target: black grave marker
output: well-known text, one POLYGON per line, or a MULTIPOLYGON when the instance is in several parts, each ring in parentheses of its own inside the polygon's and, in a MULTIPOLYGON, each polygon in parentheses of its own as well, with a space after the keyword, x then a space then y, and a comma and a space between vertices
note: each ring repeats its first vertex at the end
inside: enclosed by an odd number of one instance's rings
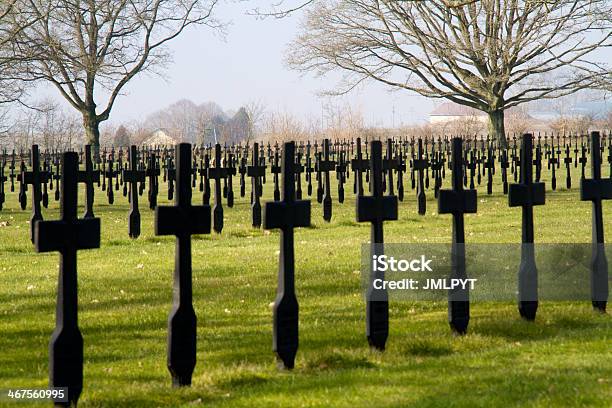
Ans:
POLYGON ((191 234, 210 234, 210 205, 196 206, 191 206, 192 190, 190 184, 192 176, 191 145, 187 143, 182 143, 176 146, 176 173, 177 193, 175 199, 175 206, 158 206, 155 211, 155 235, 172 235, 176 236, 174 280, 173 301, 172 309, 168 321, 168 348, 167 365, 172 376, 173 386, 190 386, 196 362, 196 333, 197 319, 192 303, 192 273, 191 250, 191 234))
POLYGON ((521 154, 521 178, 520 183, 510 185, 508 198, 510 207, 522 206, 522 236, 521 259, 518 276, 518 291, 519 313, 525 320, 535 320, 538 304, 538 276, 534 251, 534 237, 533 206, 545 204, 545 183, 538 182, 534 183, 532 167, 533 163, 533 138, 531 134, 525 134, 522 139, 521 154))
MULTIPOLYGON (((381 141, 371 141, 371 148, 370 165, 371 173, 370 180, 372 196, 368 197, 362 195, 357 197, 356 216, 358 222, 371 222, 370 258, 384 254, 383 221, 398 220, 398 199, 396 195, 383 196, 382 185, 383 174, 382 145, 381 141)), ((384 279, 384 272, 378 271, 371 271, 368 289, 366 296, 366 333, 369 345, 379 350, 384 350, 389 331, 389 316, 388 295, 386 289, 374 289, 373 283, 374 279, 384 279)))
POLYGON ((608 265, 605 253, 604 227, 603 223, 602 204, 602 200, 607 200, 612 199, 612 179, 602 179, 601 173, 600 136, 599 132, 592 132, 591 137, 591 175, 591 179, 583 178, 581 181, 581 200, 586 201, 592 201, 592 247, 591 270, 591 296, 594 309, 602 312, 606 311, 607 302, 609 291, 608 265))
POLYGON ((77 268, 77 250, 99 248, 100 244, 100 220, 96 218, 78 220, 77 212, 78 154, 73 152, 63 153, 62 160, 61 201, 60 205, 61 217, 60 221, 38 221, 35 226, 34 244, 37 252, 60 251, 60 259, 56 316, 56 326, 49 343, 49 387, 68 387, 68 403, 56 403, 56 405, 76 405, 83 387, 83 340, 78 325, 77 268))
MULTIPOLYGON (((452 189, 440 189, 438 200, 438 214, 453 214, 451 258, 451 279, 467 279, 465 263, 465 246, 464 213, 477 213, 477 194, 475 189, 464 190, 462 182, 463 176, 463 169, 462 138, 453 138, 452 143, 452 189)), ((457 288, 449 291, 449 301, 448 308, 449 322, 452 330, 459 334, 466 333, 469 322, 469 290, 457 288)))
POLYGON ((78 179, 79 183, 84 183, 86 187, 85 204, 85 212, 82 218, 94 218, 93 206, 94 198, 94 182, 99 182, 100 178, 100 170, 93 170, 93 164, 91 154, 91 145, 85 145, 85 170, 78 173, 78 179))
POLYGON ((138 160, 137 149, 135 145, 132 145, 130 151, 129 158, 130 170, 124 170, 123 173, 124 183, 130 183, 130 209, 128 219, 129 222, 128 227, 128 233, 131 238, 138 238, 140 234, 140 215, 138 203, 138 182, 144 182, 145 178, 145 172, 141 170, 138 170, 138 160))
POLYGON ((294 228, 310 226, 310 220, 311 208, 309 200, 295 200, 295 142, 286 142, 283 147, 281 168, 282 174, 282 200, 277 202, 269 202, 265 203, 264 220, 264 229, 280 229, 280 247, 277 295, 274 303, 273 340, 273 350, 286 369, 293 369, 298 346, 298 327, 299 323, 298 310, 298 304, 295 292, 294 228))

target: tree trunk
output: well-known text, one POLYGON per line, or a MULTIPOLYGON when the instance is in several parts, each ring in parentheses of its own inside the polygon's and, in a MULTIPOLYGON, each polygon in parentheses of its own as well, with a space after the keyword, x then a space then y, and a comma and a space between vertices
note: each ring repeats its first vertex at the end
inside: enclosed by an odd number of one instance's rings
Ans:
POLYGON ((83 124, 85 132, 86 140, 86 144, 92 145, 93 156, 94 160, 98 158, 99 152, 100 140, 100 136, 99 125, 100 123, 98 119, 90 115, 84 114, 83 117, 83 124))
POLYGON ((498 145, 503 148, 507 147, 507 141, 505 132, 504 117, 504 110, 500 109, 494 111, 488 112, 489 119, 488 126, 488 133, 491 138, 498 141, 498 145))

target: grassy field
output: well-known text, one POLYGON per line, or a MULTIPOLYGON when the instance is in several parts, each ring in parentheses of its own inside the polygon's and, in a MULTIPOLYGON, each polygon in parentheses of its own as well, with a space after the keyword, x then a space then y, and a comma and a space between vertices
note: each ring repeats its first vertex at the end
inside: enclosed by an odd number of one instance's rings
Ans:
MULTIPOLYGON (((323 223, 321 206, 313 201, 313 227, 296 231, 296 285, 300 308, 300 344, 295 371, 278 371, 271 350, 271 305, 276 291, 279 233, 252 229, 247 198, 238 198, 234 209, 225 208, 225 229, 221 235, 199 236, 193 238, 194 307, 198 316, 198 360, 191 388, 173 390, 166 366, 167 316, 171 306, 174 239, 153 235, 153 213, 147 209, 146 195, 141 197, 142 235, 137 241, 127 238, 127 201, 119 195, 114 206, 109 206, 103 193, 96 189, 96 215, 102 218, 102 248, 79 253, 79 278, 80 326, 85 342, 84 390, 79 404, 84 407, 226 406, 245 407, 299 406, 310 407, 428 407, 609 406, 612 400, 611 316, 592 313, 589 302, 542 302, 535 324, 522 321, 513 303, 473 303, 469 333, 462 337, 452 337, 447 322, 446 303, 398 302, 390 304, 390 335, 385 353, 368 350, 364 332, 364 305, 359 276, 361 244, 369 240, 369 225, 356 224, 351 176, 344 205, 334 202, 333 222, 323 223)), ((29 211, 19 211, 15 194, 10 194, 0 217, 0 389, 47 387, 47 346, 54 324, 58 254, 36 254, 29 240, 29 211)), ((536 242, 591 242, 591 203, 580 202, 578 187, 548 193, 546 206, 535 208, 536 242)), ((520 243, 521 211, 508 208, 497 174, 494 194, 487 197, 484 183, 479 189, 478 214, 466 216, 466 238, 468 242, 520 243)), ((407 195, 400 207, 400 221, 385 224, 385 237, 388 242, 450 242, 451 216, 437 215, 432 191, 428 192, 428 215, 417 216, 415 198, 406 176, 407 195)), ((608 238, 612 232, 612 203, 603 204, 608 238)), ((46 220, 59 217, 55 201, 43 212, 46 220)), ((267 200, 271 195, 271 177, 264 190, 267 200)), ((161 186, 161 204, 165 203, 165 186, 161 186)), ((564 168, 557 185, 564 187, 564 168)), ((200 202, 200 193, 194 193, 194 202, 200 202)), ((0 399, 2 406, 12 404, 0 399)))

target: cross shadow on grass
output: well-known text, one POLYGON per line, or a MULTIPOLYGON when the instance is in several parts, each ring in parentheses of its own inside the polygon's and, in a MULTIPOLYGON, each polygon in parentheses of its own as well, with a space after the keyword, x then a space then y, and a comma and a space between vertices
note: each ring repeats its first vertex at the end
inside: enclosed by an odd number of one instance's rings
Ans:
POLYGON ((502 338, 508 341, 541 341, 553 338, 567 338, 582 337, 590 330, 595 330, 601 326, 601 322, 588 318, 582 319, 578 317, 570 318, 561 316, 557 317, 550 321, 540 321, 537 319, 533 322, 526 321, 516 317, 504 318, 497 320, 492 319, 482 320, 476 320, 471 326, 470 333, 493 337, 497 337, 502 338))

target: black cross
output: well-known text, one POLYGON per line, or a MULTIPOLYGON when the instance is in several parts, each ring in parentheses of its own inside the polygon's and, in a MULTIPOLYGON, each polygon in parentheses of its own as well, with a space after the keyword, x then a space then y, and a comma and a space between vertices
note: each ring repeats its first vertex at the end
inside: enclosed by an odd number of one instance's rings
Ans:
POLYGON ((84 183, 86 187, 85 204, 85 212, 82 218, 94 218, 93 206, 94 198, 94 182, 99 182, 100 178, 100 170, 93 170, 93 164, 91 156, 91 145, 85 145, 85 171, 78 171, 78 179, 79 183, 84 183))
POLYGON ((525 134, 522 139, 521 154, 521 178, 520 183, 510 185, 508 198, 510 207, 522 206, 522 235, 521 258, 518 277, 518 301, 519 313, 524 319, 531 320, 535 319, 538 306, 538 277, 534 251, 534 235, 533 206, 545 205, 545 183, 538 182, 534 183, 532 170, 533 162, 533 135, 525 134))
MULTIPOLYGON (((357 197, 356 216, 358 222, 371 222, 370 255, 370 260, 375 256, 384 254, 383 221, 398 220, 398 199, 395 195, 383 196, 382 185, 383 174, 382 145, 381 141, 371 141, 371 148, 370 164, 371 174, 370 180, 372 196, 368 197, 362 195, 357 197)), ((384 350, 389 331, 389 324, 388 295, 385 289, 374 289, 373 283, 375 279, 384 279, 384 272, 376 271, 370 271, 370 283, 366 296, 366 334, 370 346, 380 350, 384 350)))
POLYGON ((241 154, 238 171, 240 175, 240 196, 244 198, 246 191, 246 187, 245 176, 247 171, 247 167, 248 145, 241 149, 241 154))
POLYGON ((180 143, 176 148, 176 171, 177 193, 175 199, 175 206, 158 206, 155 211, 155 235, 174 235, 176 239, 173 299, 173 304, 168 323, 168 351, 167 364, 172 377, 174 386, 187 386, 191 384, 191 380, 196 361, 196 336, 197 319, 192 303, 192 273, 191 250, 191 234, 210 234, 210 205, 196 206, 191 206, 192 190, 190 184, 192 176, 191 145, 187 143, 180 143))
MULTIPOLYGON (((462 138, 453 138, 452 143, 452 190, 444 189, 440 190, 438 200, 438 214, 453 214, 451 264, 451 279, 456 278, 463 279, 467 278, 465 264, 465 246, 464 213, 477 213, 477 194, 475 189, 464 190, 462 182, 463 163, 462 138)), ((469 322, 469 290, 456 289, 449 291, 449 322, 452 330, 463 335, 467 330, 469 322)))
POLYGON ((533 163, 535 166, 536 171, 535 174, 535 182, 539 182, 541 178, 542 162, 542 152, 540 144, 540 140, 538 140, 538 144, 535 149, 535 158, 533 163))
POLYGON ((329 172, 335 170, 336 163, 330 159, 330 143, 329 139, 324 139, 323 151, 323 155, 317 164, 320 177, 324 176, 322 201, 323 207, 323 219, 327 222, 331 221, 332 215, 332 206, 331 189, 329 172))
POLYGON ((116 177, 117 173, 114 169, 114 161, 111 157, 111 159, 107 161, 107 168, 104 173, 104 177, 108 179, 108 187, 107 191, 108 203, 112 205, 114 201, 113 177, 116 177))
POLYGON ((51 338, 49 346, 49 386, 54 387, 68 387, 68 401, 65 405, 76 405, 83 387, 83 339, 78 327, 77 264, 77 250, 100 248, 100 218, 77 219, 78 173, 78 155, 74 152, 63 153, 62 160, 61 199, 60 205, 61 219, 57 221, 38 221, 35 225, 34 243, 37 252, 47 252, 58 251, 60 255, 58 289, 56 313, 56 326, 51 338))
POLYGON ((312 164, 311 149, 311 145, 309 140, 306 146, 306 168, 305 168, 307 184, 307 192, 308 196, 312 196, 312 174, 314 170, 312 164))
POLYGON ((358 137, 356 144, 356 156, 351 162, 351 168, 354 173, 354 192, 357 196, 361 196, 364 194, 362 173, 368 170, 369 166, 369 161, 362 158, 361 143, 361 138, 358 137))
POLYGON ((229 208, 232 208, 234 204, 233 180, 233 176, 237 174, 235 163, 235 157, 233 153, 229 153, 227 156, 227 161, 225 165, 227 170, 227 204, 229 208))
POLYGON ((125 169, 123 172, 123 178, 125 183, 130 183, 130 205, 129 218, 128 233, 131 238, 138 238, 140 234, 140 215, 138 203, 138 182, 144 182, 145 178, 145 172, 141 170, 138 170, 138 154, 136 146, 132 145, 130 149, 129 158, 130 170, 125 169))
POLYGON ((566 188, 569 189, 571 188, 571 173, 570 175, 572 159, 570 151, 570 147, 568 144, 566 147, 566 154, 563 160, 566 167, 566 188))
MULTIPOLYGON (((32 214, 30 220, 31 240, 34 242, 35 223, 43 219, 40 206, 41 198, 41 184, 46 183, 49 178, 49 173, 44 171, 40 171, 39 154, 38 145, 32 145, 31 153, 32 167, 32 171, 26 171, 22 170, 21 176, 21 180, 24 186, 24 191, 26 191, 28 183, 32 185, 32 214)), ((22 169, 25 168, 22 161, 22 169)))
POLYGON ((273 194, 274 201, 279 201, 280 199, 279 179, 279 175, 281 171, 281 167, 279 161, 278 147, 276 147, 274 154, 274 160, 271 166, 271 172, 273 176, 274 187, 273 194))
MULTIPOLYGON (((210 185, 210 181, 208 177, 208 171, 210 164, 209 154, 205 152, 203 161, 199 169, 197 170, 200 175, 202 179, 203 189, 203 205, 209 205, 210 201, 211 191, 210 185)), ((194 169, 195 171, 195 166, 194 169)))
POLYGON ((2 161, 0 164, 0 210, 2 210, 3 203, 5 202, 5 188, 4 184, 8 179, 4 174, 4 172, 6 164, 6 153, 7 152, 3 153, 2 161))
POLYGON ((344 185, 346 178, 347 164, 345 158, 345 151, 341 149, 338 153, 338 160, 337 164, 335 168, 336 173, 336 177, 338 181, 338 202, 343 204, 344 200, 344 185))
POLYGON ((207 178, 210 180, 215 180, 215 202, 213 208, 213 228, 216 233, 221 233, 223 226, 223 211, 221 189, 221 180, 226 178, 228 174, 227 168, 222 167, 221 152, 221 145, 217 143, 215 146, 215 167, 208 167, 207 178))
POLYGON ((423 174, 424 170, 428 168, 429 164, 427 159, 423 157, 423 142, 420 137, 418 140, 418 150, 417 157, 413 161, 412 170, 418 172, 417 191, 418 214, 422 215, 426 215, 426 199, 423 174))
POLYGON ((10 192, 14 192, 15 188, 14 187, 14 181, 16 177, 15 170, 15 152, 13 149, 11 157, 11 162, 9 167, 10 171, 10 175, 9 176, 11 180, 10 192))
POLYGON ((551 186, 553 191, 557 190, 556 189, 556 170, 555 170, 559 161, 557 157, 555 157, 555 152, 554 145, 551 150, 551 155, 548 162, 548 169, 552 169, 551 182, 551 186))
POLYGON ((581 165, 581 179, 585 179, 585 175, 586 165, 588 161, 586 153, 587 152, 587 148, 583 144, 581 148, 581 156, 578 160, 578 161, 581 165))
POLYGON ((174 166, 174 162, 172 157, 168 157, 167 162, 167 185, 168 187, 167 192, 167 196, 168 200, 173 200, 174 198, 176 171, 174 166))
MULTIPOLYGON (((393 142, 391 138, 387 138, 387 143, 386 156, 383 160, 383 174, 386 174, 388 183, 388 195, 394 195, 393 171, 398 169, 399 165, 399 161, 393 158, 393 142)), ((384 177, 382 187, 384 192, 386 186, 384 177)))
POLYGON ((493 175, 495 167, 495 159, 494 152, 492 148, 488 148, 486 159, 484 166, 487 171, 487 194, 490 195, 492 194, 493 184, 493 175))
POLYGON ((607 304, 608 294, 608 266, 605 253, 604 238, 604 230, 602 208, 602 200, 608 200, 612 199, 612 179, 602 179, 601 174, 600 137, 600 132, 591 132, 591 179, 582 178, 581 183, 581 201, 592 201, 592 238, 593 244, 591 263, 591 290, 592 304, 595 309, 605 313, 607 304))
POLYGON ((261 206, 259 197, 261 196, 261 179, 265 174, 266 166, 260 164, 259 153, 259 145, 255 142, 254 144, 252 160, 252 165, 247 167, 247 174, 252 180, 251 202, 252 216, 252 226, 258 228, 261 226, 261 206))
POLYGON ((295 200, 295 142, 286 142, 283 147, 281 168, 282 174, 282 201, 265 203, 264 228, 269 229, 280 229, 280 240, 279 269, 277 295, 274 303, 273 344, 273 350, 286 369, 293 369, 299 341, 298 328, 299 320, 298 313, 299 309, 295 291, 294 227, 310 227, 311 211, 310 200, 295 200))
POLYGON ((160 176, 161 172, 157 162, 157 158, 155 152, 151 152, 149 158, 147 167, 145 171, 145 177, 149 177, 149 188, 148 192, 149 208, 153 211, 157 206, 157 199, 159 186, 158 181, 158 177, 160 176))
POLYGON ((302 162, 302 153, 298 152, 296 156, 296 159, 294 171, 296 179, 296 199, 301 201, 302 197, 302 174, 304 171, 304 167, 301 162, 302 162))

